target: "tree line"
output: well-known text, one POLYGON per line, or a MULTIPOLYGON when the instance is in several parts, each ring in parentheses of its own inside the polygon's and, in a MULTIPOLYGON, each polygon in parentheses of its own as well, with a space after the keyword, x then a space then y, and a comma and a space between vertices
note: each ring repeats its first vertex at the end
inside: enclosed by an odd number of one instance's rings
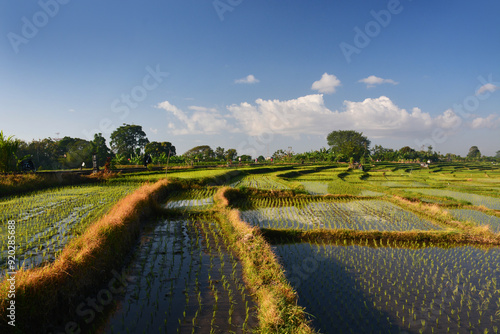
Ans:
POLYGON ((249 155, 238 155, 237 149, 217 147, 214 151, 209 145, 202 145, 194 147, 181 155, 177 155, 176 149, 171 142, 163 142, 149 141, 141 126, 137 125, 124 124, 111 133, 109 147, 101 133, 96 133, 92 141, 67 136, 61 139, 48 138, 27 142, 6 136, 0 131, 0 172, 18 171, 23 161, 31 161, 36 170, 48 170, 73 169, 83 167, 92 167, 92 156, 95 155, 99 166, 103 167, 108 161, 110 165, 143 165, 147 155, 151 163, 164 165, 168 162, 175 164, 200 164, 207 163, 214 164, 238 162, 262 162, 269 160, 276 162, 359 162, 363 164, 367 162, 384 161, 402 162, 453 161, 500 161, 500 151, 493 157, 483 156, 477 146, 472 146, 466 157, 448 153, 444 155, 434 151, 431 146, 418 150, 405 146, 398 150, 387 148, 377 145, 370 147, 371 141, 361 133, 353 130, 344 130, 332 131, 327 137, 327 143, 329 147, 302 153, 294 153, 291 149, 287 150, 279 149, 270 157, 261 156, 254 158, 249 155))

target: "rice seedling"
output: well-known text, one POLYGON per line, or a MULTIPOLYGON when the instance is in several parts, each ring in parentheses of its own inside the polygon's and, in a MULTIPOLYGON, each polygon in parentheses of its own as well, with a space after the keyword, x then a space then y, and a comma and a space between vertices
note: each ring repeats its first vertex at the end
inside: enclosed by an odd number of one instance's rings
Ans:
MULTIPOLYGON (((373 230, 386 231, 435 230, 442 230, 441 226, 436 223, 423 219, 391 203, 377 200, 366 200, 360 201, 318 202, 313 202, 297 206, 264 208, 242 211, 242 219, 255 226, 266 228, 279 228, 314 229, 320 228, 337 229, 349 229, 365 231, 373 230)), ((303 201, 301 198, 298 202, 303 201)))
POLYGON ((16 223, 16 255, 19 265, 25 268, 32 268, 48 262, 52 262, 69 241, 81 234, 95 220, 105 213, 120 199, 140 185, 135 183, 119 183, 111 185, 84 185, 45 190, 34 194, 0 199, 0 240, 2 247, 0 251, 0 266, 5 267, 6 256, 7 234, 6 222, 13 219, 16 223))
POLYGON ((238 284, 241 280, 241 268, 236 258, 230 256, 226 248, 224 238, 215 222, 203 220, 198 221, 161 219, 151 227, 151 231, 145 234, 135 253, 135 257, 129 268, 129 276, 138 278, 130 283, 121 303, 122 307, 115 312, 110 318, 104 332, 110 331, 111 325, 117 332, 125 332, 128 327, 132 332, 149 331, 153 328, 162 332, 176 331, 180 333, 191 333, 203 328, 212 332, 229 331, 248 330, 249 323, 254 327, 255 321, 245 307, 250 298, 243 289, 238 289, 238 284))
POLYGON ((467 221, 477 225, 488 226, 491 231, 495 233, 500 233, 500 217, 487 214, 479 211, 467 209, 450 209, 446 211, 448 211, 454 218, 459 219, 463 221, 467 221))
MULTIPOLYGON (((379 248, 350 245, 344 246, 321 244, 303 244, 277 245, 275 249, 284 266, 286 275, 299 294, 299 303, 316 316, 312 321, 320 331, 370 332, 399 333, 401 329, 440 333, 446 331, 460 332, 466 326, 468 331, 481 332, 499 325, 500 315, 497 311, 499 306, 500 294, 498 287, 500 250, 496 248, 485 250, 472 247, 452 247, 448 248, 430 247, 416 249, 387 247, 379 248), (325 306, 329 312, 322 311, 325 306)), ((408 241, 407 246, 413 245, 408 241)))

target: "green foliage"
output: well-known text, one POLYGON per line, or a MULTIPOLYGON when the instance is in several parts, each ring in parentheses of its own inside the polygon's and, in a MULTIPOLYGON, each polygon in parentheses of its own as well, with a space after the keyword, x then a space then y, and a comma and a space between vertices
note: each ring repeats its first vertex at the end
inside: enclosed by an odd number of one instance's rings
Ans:
POLYGON ((176 151, 175 146, 174 146, 169 142, 158 142, 154 141, 147 144, 146 143, 145 149, 145 153, 150 155, 153 159, 158 158, 164 154, 167 156, 170 155, 171 157, 176 155, 176 151))
POLYGON ((16 153, 20 144, 19 141, 14 139, 14 136, 10 136, 8 137, 4 136, 3 131, 0 131, 0 172, 5 172, 14 171, 16 164, 16 153))
POLYGON ((358 161, 364 155, 368 154, 369 150, 369 146, 371 142, 361 133, 357 132, 353 130, 337 130, 339 131, 334 131, 327 135, 327 140, 328 144, 331 148, 331 150, 337 154, 341 154, 345 157, 348 156, 353 158, 358 161))
POLYGON ((103 134, 99 133, 94 135, 94 140, 92 141, 93 149, 93 153, 95 153, 96 154, 97 162, 99 166, 103 166, 106 162, 108 157, 113 157, 113 154, 106 144, 106 139, 101 135, 103 134))
POLYGON ((227 160, 229 161, 230 160, 232 161, 236 159, 237 155, 237 153, 236 149, 229 149, 227 150, 225 155, 227 160))
POLYGON ((18 152, 18 156, 31 156, 37 170, 53 170, 61 168, 61 164, 59 161, 59 157, 63 155, 66 152, 61 152, 61 148, 59 147, 58 142, 50 138, 47 138, 39 140, 34 140, 28 143, 21 141, 18 152))
POLYGON ((184 153, 184 157, 198 161, 203 160, 210 160, 214 158, 215 156, 214 151, 207 145, 200 145, 202 146, 197 146, 191 149, 184 153))
POLYGON ((111 134, 111 146, 115 153, 124 155, 129 156, 139 155, 143 151, 145 147, 149 142, 144 131, 142 130, 142 126, 125 124, 117 129, 111 134))
POLYGON ((94 148, 92 142, 77 138, 65 137, 58 143, 60 152, 64 152, 62 156, 60 156, 59 161, 63 167, 68 168, 79 168, 84 162, 86 167, 92 167, 92 155, 94 148))
POLYGON ((477 146, 472 146, 469 150, 468 155, 467 153, 467 158, 474 159, 479 159, 481 156, 481 154, 477 146))

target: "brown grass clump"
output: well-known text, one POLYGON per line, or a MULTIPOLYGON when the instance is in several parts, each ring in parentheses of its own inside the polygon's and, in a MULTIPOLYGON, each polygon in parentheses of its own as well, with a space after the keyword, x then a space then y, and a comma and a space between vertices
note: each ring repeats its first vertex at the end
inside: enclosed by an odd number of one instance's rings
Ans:
POLYGON ((225 187, 218 191, 214 198, 219 213, 218 217, 222 227, 228 236, 233 249, 238 255, 242 263, 244 279, 257 300, 260 331, 264 333, 315 333, 306 320, 303 308, 297 306, 297 297, 296 293, 288 282, 284 274, 283 269, 279 264, 270 246, 262 236, 259 229, 250 226, 241 220, 239 210, 227 208, 229 202, 225 195, 231 193, 231 188, 225 187))
MULTIPOLYGON (((35 333, 46 332, 53 328, 60 328, 63 324, 53 322, 56 317, 59 321, 78 318, 75 314, 77 305, 104 282, 112 277, 112 270, 120 270, 123 260, 139 234, 142 220, 156 210, 157 200, 165 195, 168 190, 168 186, 164 179, 154 184, 146 184, 124 198, 113 207, 110 212, 86 230, 84 234, 68 244, 55 262, 43 267, 26 270, 20 270, 16 275, 16 318, 25 320, 15 323, 26 333, 35 333)), ((5 279, 0 285, 0 310, 1 318, 6 321, 8 301, 7 296, 9 285, 5 279)), ((0 329, 6 324, 0 321, 0 329)))

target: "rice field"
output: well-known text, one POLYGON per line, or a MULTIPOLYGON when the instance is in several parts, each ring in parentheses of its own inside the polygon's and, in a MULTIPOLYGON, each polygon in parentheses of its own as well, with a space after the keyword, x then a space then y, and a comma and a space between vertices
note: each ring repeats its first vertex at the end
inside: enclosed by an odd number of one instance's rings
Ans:
POLYGON ((277 228, 314 229, 322 228, 335 229, 348 229, 366 231, 376 230, 383 231, 437 230, 442 230, 441 226, 419 217, 391 203, 379 200, 355 200, 357 201, 333 202, 314 202, 298 207, 294 206, 282 207, 261 208, 242 212, 242 218, 254 226, 265 228, 277 228))
POLYGON ((474 224, 482 226, 488 226, 491 231, 495 233, 500 233, 500 217, 495 216, 484 213, 479 211, 467 209, 449 209, 448 211, 454 218, 459 219, 465 221, 471 222, 474 224))
MULTIPOLYGON (((296 233, 280 229, 296 229, 334 235, 333 230, 396 232, 423 231, 438 235, 468 233, 467 229, 455 230, 431 215, 447 212, 455 219, 481 226, 488 226, 491 232, 500 234, 500 218, 491 211, 485 213, 463 205, 467 202, 500 211, 500 197, 495 195, 500 181, 500 170, 483 167, 442 165, 424 169, 415 164, 388 164, 368 165, 365 171, 348 169, 346 165, 326 166, 279 166, 241 169, 169 170, 168 177, 177 182, 162 205, 168 218, 154 218, 146 225, 126 267, 126 286, 116 305, 101 315, 107 320, 98 321, 98 333, 246 333, 258 328, 256 306, 243 280, 242 265, 227 246, 229 240, 216 221, 223 212, 214 202, 214 195, 224 185, 232 186, 230 208, 240 210, 241 219, 254 227, 272 229, 276 236, 296 233), (413 207, 404 201, 390 200, 395 195, 419 202, 413 207), (417 208, 421 205, 430 209, 427 213, 417 208), (210 182, 210 178, 220 178, 220 182, 210 182)), ((500 326, 500 247, 480 248, 469 245, 433 245, 411 241, 389 245, 385 242, 333 240, 328 243, 296 243, 271 245, 284 269, 286 277, 298 294, 298 304, 304 307, 315 329, 321 333, 497 333, 500 326)), ((166 174, 149 172, 122 176, 102 184, 52 189, 24 196, 0 199, 0 267, 7 268, 7 220, 16 220, 17 261, 25 268, 36 267, 53 261, 68 242, 80 234, 120 199, 143 183, 164 178, 166 174)))
POLYGON ((278 190, 289 189, 289 185, 286 185, 284 181, 279 181, 276 177, 264 175, 249 175, 236 182, 229 185, 232 187, 249 187, 258 189, 271 190, 278 190))
POLYGON ((253 303, 242 280, 240 264, 225 247, 224 239, 215 222, 159 219, 152 227, 151 231, 143 235, 135 253, 135 257, 127 270, 127 286, 116 311, 110 316, 101 332, 107 333, 172 333, 196 333, 249 332, 255 325, 253 303))
POLYGON ((274 246, 284 268, 287 277, 299 294, 299 302, 310 314, 315 328, 321 332, 330 333, 497 333, 500 323, 500 290, 498 285, 500 277, 500 248, 484 250, 472 247, 454 247, 450 248, 426 247, 420 249, 349 245, 345 246, 324 244, 290 244, 274 246))
POLYGON ((193 189, 186 191, 182 191, 177 194, 172 194, 169 199, 169 200, 164 206, 164 208, 169 209, 176 209, 185 210, 196 209, 201 210, 210 208, 214 204, 213 197, 214 193, 215 195, 216 188, 210 187, 206 187, 199 189, 193 189))
POLYGON ((486 196, 450 190, 442 189, 411 189, 411 191, 428 195, 446 197, 450 197, 455 199, 469 202, 477 206, 484 206, 490 209, 500 210, 500 198, 486 196))
MULTIPOLYGON (((0 255, 0 268, 6 268, 5 264, 7 260, 7 221, 12 220, 16 222, 16 259, 19 267, 32 268, 48 262, 52 262, 68 242, 83 232, 89 224, 108 211, 117 201, 140 185, 136 183, 118 183, 109 186, 95 185, 86 185, 53 189, 38 192, 34 194, 0 199, 0 242, 1 246, 0 255)), ((5 274, 3 269, 0 275, 5 274)))

